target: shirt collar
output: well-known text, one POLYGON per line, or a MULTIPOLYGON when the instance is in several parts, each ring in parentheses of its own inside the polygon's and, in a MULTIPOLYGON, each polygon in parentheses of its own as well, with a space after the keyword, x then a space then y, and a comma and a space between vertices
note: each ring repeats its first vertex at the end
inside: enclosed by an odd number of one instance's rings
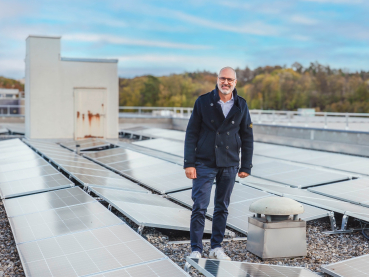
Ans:
POLYGON ((231 95, 231 99, 226 102, 223 102, 220 98, 218 102, 224 103, 233 102, 234 102, 234 98, 233 93, 231 93, 232 97, 231 95))

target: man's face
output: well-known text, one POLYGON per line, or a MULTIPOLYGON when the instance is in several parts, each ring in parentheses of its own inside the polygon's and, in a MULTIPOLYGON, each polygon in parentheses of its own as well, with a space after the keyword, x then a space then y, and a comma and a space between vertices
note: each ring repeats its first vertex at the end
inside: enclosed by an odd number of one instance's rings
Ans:
POLYGON ((217 80, 217 84, 219 89, 222 94, 227 95, 231 93, 234 89, 236 85, 237 81, 235 78, 235 76, 234 72, 230 69, 226 68, 220 72, 217 80))

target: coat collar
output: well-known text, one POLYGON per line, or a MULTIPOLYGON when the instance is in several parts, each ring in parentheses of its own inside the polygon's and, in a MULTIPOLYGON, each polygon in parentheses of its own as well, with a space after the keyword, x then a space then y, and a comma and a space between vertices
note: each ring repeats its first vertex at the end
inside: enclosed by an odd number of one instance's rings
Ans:
POLYGON ((227 118, 225 118, 221 107, 219 103, 218 103, 220 99, 217 84, 216 86, 212 93, 213 99, 215 103, 215 105, 219 113, 222 115, 223 121, 224 123, 224 120, 233 116, 237 111, 241 111, 241 109, 239 105, 239 101, 236 88, 233 91, 234 104, 227 116, 227 118))
MULTIPOLYGON (((212 93, 213 94, 213 98, 215 103, 218 103, 220 99, 219 94, 219 90, 216 84, 215 88, 212 93)), ((234 106, 235 104, 238 108, 239 107, 238 100, 238 96, 236 88, 234 88, 233 92, 232 92, 234 100, 234 106)))

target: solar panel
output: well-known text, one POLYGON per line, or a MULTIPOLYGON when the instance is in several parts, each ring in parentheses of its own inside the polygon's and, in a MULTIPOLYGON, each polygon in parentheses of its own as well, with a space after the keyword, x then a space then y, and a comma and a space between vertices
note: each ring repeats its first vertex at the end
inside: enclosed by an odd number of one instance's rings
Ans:
POLYGON ((139 276, 137 277, 146 276, 150 276, 173 277, 177 277, 190 276, 186 273, 169 259, 162 260, 151 262, 146 264, 129 267, 122 269, 117 270, 102 274, 94 275, 94 277, 128 277, 139 276))
POLYGON ((254 154, 259 155, 285 160, 307 164, 316 165, 342 171, 357 173, 367 175, 369 175, 367 168, 369 168, 369 159, 367 158, 348 155, 336 153, 332 153, 306 149, 277 145, 268 144, 255 142, 254 154))
POLYGON ((20 156, 12 157, 1 159, 0 160, 0 166, 5 165, 7 165, 20 162, 21 161, 29 161, 41 159, 41 157, 35 153, 31 152, 28 152, 30 153, 20 156))
POLYGON ((342 261, 323 266, 322 267, 322 271, 332 276, 341 277, 360 277, 369 276, 369 255, 364 255, 362 256, 361 256, 342 261))
POLYGON ((87 175, 101 177, 116 178, 120 179, 121 178, 123 178, 117 174, 106 169, 102 167, 98 170, 94 169, 84 168, 68 166, 62 166, 60 165, 62 168, 70 174, 74 175, 75 174, 87 175))
POLYGON ((0 183, 0 192, 1 198, 8 198, 13 197, 35 193, 40 192, 71 187, 75 185, 60 173, 50 175, 42 176, 25 179, 18 180, 7 182, 0 183))
POLYGON ((67 160, 53 159, 53 161, 62 167, 68 167, 66 166, 75 167, 88 169, 97 170, 105 170, 103 167, 86 159, 82 158, 78 159, 76 160, 78 161, 67 160))
POLYGON ((53 209, 9 218, 15 240, 17 244, 37 240, 58 236, 104 227, 120 224, 123 222, 122 221, 97 201, 84 204, 64 207, 57 209, 53 209))
POLYGON ((300 267, 279 266, 275 265, 253 263, 243 262, 223 261, 207 259, 192 259, 187 257, 186 261, 194 267, 201 273, 208 277, 223 277, 238 276, 251 277, 255 276, 260 277, 271 277, 269 276, 278 277, 313 277, 318 275, 304 268, 300 267))
POLYGON ((289 185, 293 187, 301 188, 334 182, 336 182, 349 179, 350 178, 346 175, 324 171, 316 169, 307 168, 276 161, 268 163, 256 164, 254 167, 252 172, 253 176, 259 177, 264 179, 289 185))
POLYGON ((3 201, 8 217, 11 217, 53 209, 85 203, 96 201, 94 199, 77 186, 72 188, 64 189, 35 194, 16 198, 6 199, 3 201))
MULTIPOLYGON (((228 210, 229 214, 227 220, 227 225, 232 228, 242 233, 247 234, 248 230, 248 217, 252 216, 255 214, 249 211, 249 206, 257 199, 274 196, 270 194, 241 184, 235 183, 234 189, 231 196, 230 204, 228 210)), ((312 220, 328 216, 328 211, 305 204, 304 205, 305 212, 298 217, 306 221, 312 220)), ((169 197, 188 207, 192 208, 193 202, 191 197, 192 189, 168 194, 169 197)), ((214 207, 215 185, 214 185, 211 193, 209 206, 207 211, 207 215, 212 217, 214 211, 214 207)))
POLYGON ((91 149, 105 147, 110 146, 110 143, 107 142, 102 140, 96 139, 89 139, 85 140, 82 140, 69 142, 65 142, 59 143, 63 146, 74 151, 75 149, 76 151, 76 145, 80 145, 80 150, 83 151, 91 149))
POLYGON ((134 142, 132 143, 139 146, 148 148, 153 149, 171 154, 183 157, 184 153, 184 143, 182 142, 169 140, 167 139, 158 139, 146 140, 134 142))
MULTIPOLYGON (((85 153, 83 154, 84 156, 96 159, 99 158, 111 156, 123 154, 129 154, 133 152, 122 148, 111 148, 113 149, 102 150, 97 152, 89 153, 85 153)), ((135 153, 134 151, 133 153, 135 153)))
POLYGON ((85 175, 77 174, 72 175, 80 182, 86 186, 87 187, 98 187, 115 189, 122 190, 134 191, 148 193, 148 190, 145 189, 137 184, 136 184, 131 181, 124 178, 110 178, 94 176, 85 175))
POLYGON ((248 184, 248 185, 258 189, 282 196, 291 198, 300 202, 331 211, 339 213, 344 214, 369 222, 369 208, 350 203, 344 201, 321 195, 308 191, 304 189, 291 188, 286 186, 276 186, 264 184, 248 184))
MULTIPOLYGON (((190 225, 191 211, 180 206, 158 195, 133 192, 126 192, 108 189, 98 188, 91 188, 91 191, 100 196, 114 207, 133 221, 138 225, 144 226, 178 230, 189 231, 190 225)), ((207 220, 205 222, 205 233, 211 233, 211 222, 207 220)))
POLYGON ((12 163, 0 165, 0 173, 12 171, 17 171, 30 168, 33 168, 45 166, 49 166, 51 165, 44 160, 40 158, 41 159, 36 159, 25 161, 22 160, 24 159, 18 159, 20 160, 16 163, 12 163))
POLYGON ((56 174, 59 172, 51 166, 41 166, 43 167, 28 168, 26 169, 3 172, 0 173, 0 183, 13 181, 32 178, 35 177, 45 176, 50 175, 56 174))
POLYGON ((183 158, 178 156, 155 150, 148 148, 143 147, 130 143, 114 140, 110 140, 111 142, 112 143, 121 147, 127 149, 146 155, 156 157, 176 164, 183 165, 183 158))
POLYGON ((308 189, 309 191, 330 197, 331 197, 356 204, 365 206, 369 208, 369 201, 368 197, 369 193, 369 179, 363 178, 332 184, 320 186, 308 189))
POLYGON ((125 224, 96 229, 78 233, 20 244, 18 246, 19 253, 22 261, 26 276, 85 276, 104 272, 130 266, 143 264, 161 259, 165 259, 165 255, 151 245, 125 224))

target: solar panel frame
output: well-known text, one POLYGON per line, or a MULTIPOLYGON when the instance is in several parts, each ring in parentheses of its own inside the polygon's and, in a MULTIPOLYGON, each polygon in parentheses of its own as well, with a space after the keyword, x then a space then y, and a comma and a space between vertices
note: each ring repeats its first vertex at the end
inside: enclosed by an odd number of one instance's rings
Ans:
POLYGON ((206 277, 221 277, 240 276, 244 276, 271 277, 269 276, 278 277, 317 277, 318 275, 304 268, 300 267, 280 266, 276 265, 262 264, 243 262, 237 262, 220 260, 204 259, 192 259, 187 256, 186 261, 195 268, 206 277))
POLYGON ((85 175, 75 174, 73 175, 75 179, 86 187, 90 188, 95 187, 108 188, 118 190, 135 191, 137 192, 148 193, 149 191, 142 187, 137 184, 136 184, 129 180, 122 177, 121 179, 115 178, 110 178, 95 176, 85 175))
POLYGON ((3 200, 4 206, 6 210, 8 218, 11 217, 53 209, 85 203, 97 201, 78 187, 73 187, 69 188, 51 191, 35 194, 14 198, 7 199, 3 200))
MULTIPOLYGON (((125 192, 123 196, 122 192, 117 192, 113 190, 97 188, 91 188, 90 190, 110 204, 116 209, 138 225, 141 226, 179 230, 186 231, 190 231, 190 223, 191 211, 180 206, 158 195, 152 194, 145 194, 134 192, 125 192), (115 194, 115 199, 112 199, 113 194, 115 194)), ((204 233, 211 233, 212 224, 209 220, 205 219, 205 224, 204 233)))
POLYGON ((75 185, 71 181, 64 177, 61 173, 44 176, 35 177, 27 179, 24 179, 7 182, 0 183, 0 195, 2 199, 16 197, 36 193, 65 188, 72 187, 75 185))
POLYGON ((367 254, 368 255, 364 255, 357 257, 323 266, 322 265, 322 270, 323 272, 335 277, 360 277, 369 276, 369 270, 368 272, 369 264, 369 255, 367 254), (359 269, 364 269, 367 271, 363 271, 359 269))
POLYGON ((16 171, 25 169, 41 167, 45 166, 49 166, 51 165, 44 160, 45 159, 40 158, 38 159, 37 159, 26 161, 21 160, 16 163, 11 163, 3 165, 0 165, 0 173, 2 173, 12 171, 16 171))
POLYGON ((30 168, 24 169, 20 172, 16 170, 14 171, 9 171, 0 173, 0 183, 13 181, 32 178, 34 177, 52 175, 59 173, 57 170, 50 165, 45 165, 45 166, 30 168))

